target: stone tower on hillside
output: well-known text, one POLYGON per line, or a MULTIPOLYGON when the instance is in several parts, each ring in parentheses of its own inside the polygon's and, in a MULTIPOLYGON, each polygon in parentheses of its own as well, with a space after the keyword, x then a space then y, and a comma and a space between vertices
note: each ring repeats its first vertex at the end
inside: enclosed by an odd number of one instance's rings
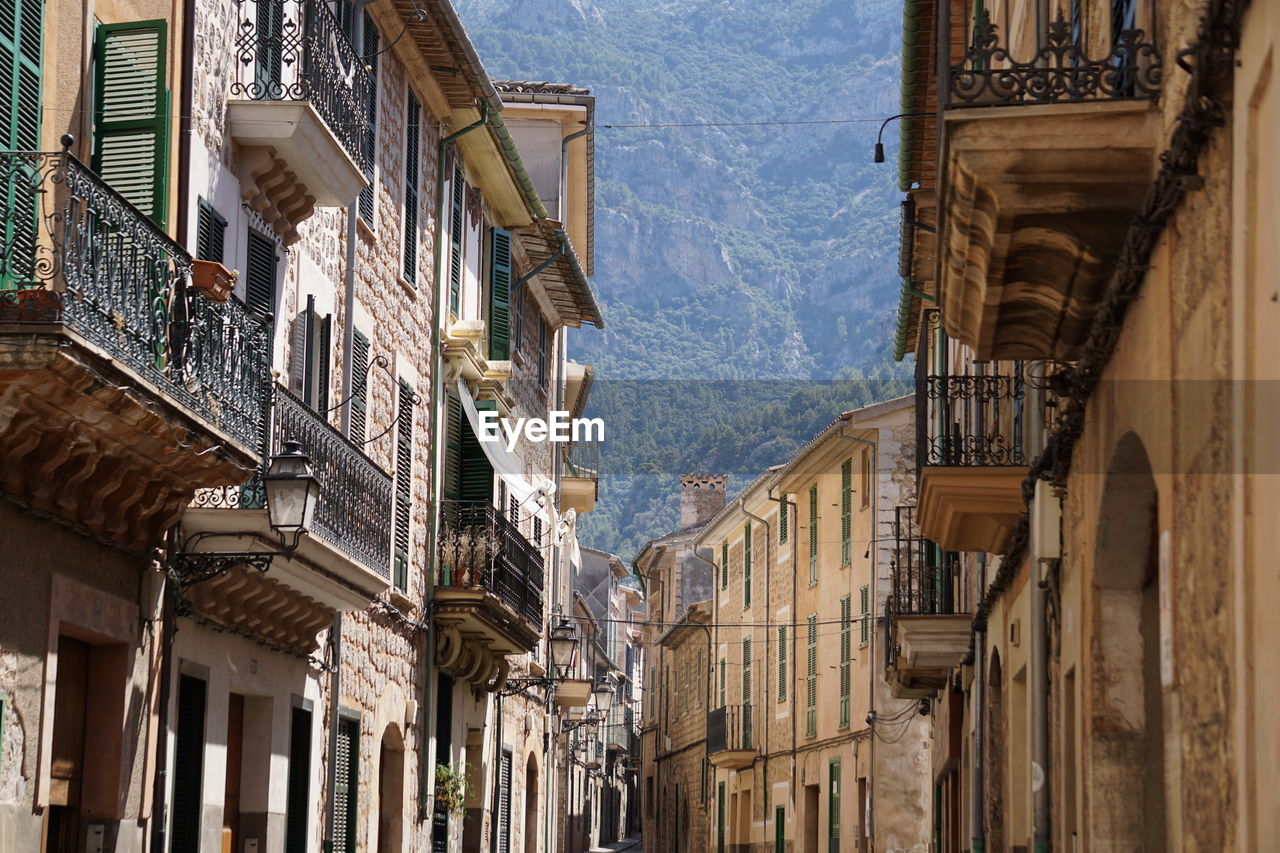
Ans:
POLYGON ((687 474, 680 477, 681 487, 679 529, 683 530, 706 523, 724 508, 726 501, 726 494, 728 475, 687 474))

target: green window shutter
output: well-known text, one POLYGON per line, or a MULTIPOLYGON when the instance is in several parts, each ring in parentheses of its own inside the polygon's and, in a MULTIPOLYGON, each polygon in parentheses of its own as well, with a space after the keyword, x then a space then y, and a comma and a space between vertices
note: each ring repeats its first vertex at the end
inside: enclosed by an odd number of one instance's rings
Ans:
POLYGON ((490 232, 489 273, 489 344, 491 360, 501 361, 510 360, 511 340, 511 286, 512 280, 511 235, 508 231, 493 227, 490 232))
POLYGON ((721 554, 721 569, 720 576, 721 584, 721 589, 727 589, 728 581, 728 543, 722 543, 721 554))
POLYGON ((725 782, 719 782, 717 792, 717 853, 725 853, 726 811, 726 787, 725 782))
POLYGON ((841 467, 841 521, 842 565, 847 565, 851 563, 851 530, 852 508, 852 458, 845 460, 841 467))
POLYGON ((786 847, 785 816, 785 806, 777 806, 775 812, 775 853, 785 853, 786 847))
POLYGON ((277 260, 274 241, 251 229, 247 233, 247 267, 245 279, 246 306, 258 313, 264 315, 274 313, 277 260))
POLYGON ((829 824, 828 828, 829 850, 833 853, 839 853, 840 847, 841 822, 840 818, 841 804, 841 763, 839 758, 832 758, 829 765, 829 824))
POLYGON ((166 226, 168 162, 168 93, 165 87, 167 26, 164 20, 98 25, 96 34, 93 168, 105 181, 162 229, 166 226))
POLYGON ((203 809, 202 800, 202 785, 206 714, 207 683, 202 679, 187 675, 179 675, 177 704, 177 722, 174 757, 174 786, 172 810, 172 850, 198 850, 200 842, 203 809))
POLYGON ((752 714, 751 716, 752 694, 752 640, 745 637, 742 642, 743 659, 742 680, 742 742, 744 749, 752 743, 751 733, 752 714))
POLYGON ((747 523, 744 527, 744 552, 743 575, 743 608, 751 606, 752 576, 752 537, 751 524, 747 523))
MULTIPOLYGON (((464 417, 460 428, 461 434, 461 454, 459 467, 460 499, 464 501, 490 503, 493 498, 493 486, 494 474, 492 466, 481 444, 471 428, 469 421, 464 417)), ((497 405, 495 401, 475 401, 477 411, 497 411, 497 405)), ((541 519, 534 516, 534 540, 537 545, 541 537, 541 519)))
POLYGON ((224 263, 225 232, 228 223, 205 199, 201 198, 198 203, 197 244, 197 256, 201 259, 224 263))
MULTIPOLYGON (((0 148, 21 151, 39 151, 42 89, 42 72, 43 0, 3 0, 0 22, 0 94, 6 121, 0 125, 0 148)), ((0 219, 0 238, 10 250, 8 257, 0 258, 0 289, 28 286, 36 279, 37 182, 10 175, 0 191, 0 204, 8 214, 0 219)))
POLYGON ((725 658, 720 658, 720 665, 719 690, 719 707, 725 707, 727 703, 727 697, 726 674, 727 667, 725 658))
POLYGON ((377 27, 367 10, 363 15, 362 55, 369 58, 369 82, 368 99, 365 105, 365 119, 362 137, 362 151, 364 163, 364 176, 369 183, 361 190, 358 201, 358 216, 372 227, 375 213, 374 165, 376 158, 378 98, 378 65, 379 39, 377 27))
POLYGON ((416 287, 418 228, 417 224, 419 185, 419 142, 421 135, 420 115, 422 111, 416 98, 411 92, 407 94, 406 114, 405 161, 404 165, 405 183, 403 223, 402 271, 404 280, 412 286, 416 287))
POLYGON ((847 727, 850 723, 850 709, 851 675, 850 671, 851 655, 851 597, 846 595, 841 599, 840 606, 841 621, 840 630, 840 727, 847 727))
POLYGON ((330 407, 331 369, 331 360, 333 319, 332 315, 323 315, 318 322, 318 338, 315 350, 316 372, 315 408, 322 416, 326 415, 330 407))
POLYGON ((283 99, 285 94, 282 82, 284 43, 283 37, 284 19, 284 0, 259 0, 256 4, 256 31, 258 35, 255 54, 255 96, 260 99, 271 100, 283 99))
POLYGON ((512 752, 504 749, 501 754, 499 769, 498 802, 497 807, 497 845, 499 853, 510 853, 511 811, 512 752))
POLYGON ((788 495, 784 493, 780 495, 779 510, 779 543, 784 544, 788 542, 789 528, 789 518, 788 495))
POLYGON ((369 379, 368 375, 370 344, 369 339, 358 330, 353 330, 352 347, 352 366, 351 379, 353 387, 351 394, 349 430, 349 436, 356 444, 364 444, 367 427, 368 385, 369 379))
POLYGON ((358 818, 359 721, 348 717, 339 717, 336 742, 335 763, 334 818, 333 823, 333 848, 336 853, 356 853, 356 829, 358 818))
MULTIPOLYGON (((464 198, 464 182, 462 169, 460 163, 455 162, 451 186, 449 292, 449 306, 454 315, 458 315, 460 311, 460 301, 463 259, 462 255, 464 198)), ((455 153, 455 161, 460 160, 460 155, 455 153)))
POLYGON ((407 589, 411 541, 411 524, 413 441, 414 422, 412 404, 413 390, 403 378, 399 383, 396 440, 394 535, 393 581, 398 589, 407 589))
POLYGON ((787 696, 788 663, 787 658, 787 632, 785 626, 779 626, 777 630, 778 634, 778 701, 784 701, 787 696))
POLYGON ((818 503, 817 486, 813 485, 809 491, 809 581, 811 585, 817 582, 817 566, 818 544, 818 503))
POLYGON ((548 327, 545 321, 539 318, 539 327, 538 360, 537 366, 539 387, 545 390, 547 381, 548 363, 548 327))
POLYGON ((860 625, 860 645, 865 646, 868 644, 870 631, 870 610, 869 585, 862 585, 860 588, 860 612, 861 616, 860 625))
POLYGON ((445 454, 443 478, 442 477, 444 500, 457 501, 461 499, 461 468, 463 424, 465 416, 460 399, 450 391, 447 395, 446 406, 445 454))
POLYGON ((806 733, 808 737, 816 737, 816 717, 817 695, 816 686, 817 664, 817 614, 811 614, 808 618, 806 686, 806 733))
POLYGON ((312 712, 295 706, 292 710, 288 769, 285 832, 285 853, 306 853, 310 797, 312 712))

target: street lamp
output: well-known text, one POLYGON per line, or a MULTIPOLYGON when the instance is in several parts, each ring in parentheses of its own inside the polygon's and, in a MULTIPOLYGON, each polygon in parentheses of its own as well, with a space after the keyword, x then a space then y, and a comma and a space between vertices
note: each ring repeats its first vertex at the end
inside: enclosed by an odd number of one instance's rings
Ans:
POLYGON ((574 628, 568 619, 562 616, 557 625, 550 633, 549 643, 554 670, 554 677, 562 680, 567 677, 580 641, 574 628))
POLYGON ((280 535, 282 546, 289 535, 293 537, 290 545, 285 546, 288 552, 295 550, 301 537, 311 526, 319 492, 319 484, 313 472, 310 462, 298 441, 285 441, 282 452, 272 456, 267 471, 262 478, 266 494, 269 525, 280 535))
POLYGON ((601 675, 594 688, 594 694, 596 703, 596 707, 601 713, 601 717, 606 717, 611 709, 614 699, 614 688, 607 675, 601 675))

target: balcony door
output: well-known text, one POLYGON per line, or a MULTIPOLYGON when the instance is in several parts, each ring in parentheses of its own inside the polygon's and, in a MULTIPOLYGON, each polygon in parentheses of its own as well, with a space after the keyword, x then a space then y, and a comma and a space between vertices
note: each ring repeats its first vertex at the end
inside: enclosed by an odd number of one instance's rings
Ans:
MULTIPOLYGON (((446 452, 444 480, 444 495, 446 500, 476 503, 491 503, 494 495, 494 471, 464 412, 461 399, 452 393, 447 396, 446 452)), ((492 401, 475 401, 477 411, 496 411, 496 404, 492 401)))

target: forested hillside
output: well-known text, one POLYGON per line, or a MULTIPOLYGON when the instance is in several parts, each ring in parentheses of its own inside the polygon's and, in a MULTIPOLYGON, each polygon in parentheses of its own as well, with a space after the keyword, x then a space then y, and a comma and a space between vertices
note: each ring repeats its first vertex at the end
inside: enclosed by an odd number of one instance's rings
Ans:
POLYGON ((896 112, 900 2, 889 0, 459 0, 460 12, 491 74, 497 78, 548 80, 588 87, 597 97, 597 260, 595 280, 608 328, 572 334, 571 355, 598 370, 589 413, 606 417, 607 435, 600 506, 583 521, 585 543, 630 556, 641 542, 674 526, 676 477, 687 470, 730 473, 737 485, 785 458, 841 410, 905 392, 910 384, 888 358, 897 289, 895 270, 897 202, 891 165, 871 163, 877 120, 896 112))

